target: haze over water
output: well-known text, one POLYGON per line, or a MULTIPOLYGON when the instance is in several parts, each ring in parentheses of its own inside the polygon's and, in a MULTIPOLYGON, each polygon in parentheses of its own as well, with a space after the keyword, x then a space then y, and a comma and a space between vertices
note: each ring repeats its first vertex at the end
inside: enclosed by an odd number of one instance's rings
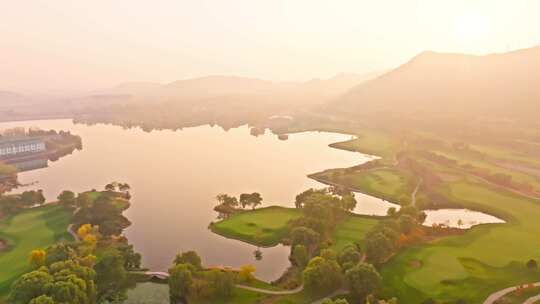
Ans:
POLYGON ((264 199, 264 206, 275 205, 292 206, 296 194, 308 188, 323 186, 305 176, 310 173, 331 168, 348 167, 368 161, 370 156, 329 148, 328 144, 349 139, 348 135, 312 132, 291 135, 288 140, 282 141, 269 132, 259 137, 250 136, 247 126, 224 131, 219 127, 204 126, 175 131, 156 131, 146 133, 139 129, 125 130, 118 126, 102 125, 75 125, 69 120, 55 120, 6 123, 0 124, 0 128, 19 126, 61 130, 68 130, 82 137, 83 149, 54 162, 49 162, 49 168, 19 173, 19 182, 24 183, 39 182, 35 185, 18 190, 43 189, 48 200, 52 200, 63 190, 68 189, 77 192, 100 188, 112 181, 128 182, 132 188, 132 206, 124 214, 132 223, 125 233, 129 240, 143 256, 143 265, 153 270, 167 270, 176 252, 194 249, 199 252, 207 265, 226 265, 236 267, 252 262, 257 268, 257 276, 268 280, 277 279, 288 265, 288 248, 280 246, 263 250, 263 261, 256 262, 252 253, 256 247, 210 233, 207 227, 210 222, 216 220, 216 213, 212 210, 215 204, 214 196, 221 192, 236 195, 245 192, 260 192, 264 199))

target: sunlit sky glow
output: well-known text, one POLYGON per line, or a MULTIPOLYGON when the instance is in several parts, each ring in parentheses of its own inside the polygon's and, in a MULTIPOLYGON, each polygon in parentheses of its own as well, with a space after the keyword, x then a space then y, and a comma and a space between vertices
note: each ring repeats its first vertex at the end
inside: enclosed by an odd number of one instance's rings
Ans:
POLYGON ((540 44, 540 1, 416 0, 404 1, 324 0, 154 0, 97 0, 89 1, 55 0, 5 1, 0 4, 0 90, 31 91, 54 90, 82 90, 109 86, 128 81, 170 82, 178 79, 215 74, 237 75, 277 80, 305 80, 316 77, 329 77, 340 72, 362 73, 395 67, 423 50, 480 54, 506 51, 540 44))

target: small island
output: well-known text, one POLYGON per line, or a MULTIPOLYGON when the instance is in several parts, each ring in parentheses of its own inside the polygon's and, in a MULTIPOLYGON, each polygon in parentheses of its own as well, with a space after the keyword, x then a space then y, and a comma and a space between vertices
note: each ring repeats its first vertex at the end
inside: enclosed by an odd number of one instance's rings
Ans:
MULTIPOLYGON (((247 194, 241 195, 239 200, 232 196, 224 194, 217 195, 218 206, 214 209, 220 212, 220 221, 209 224, 212 231, 225 237, 240 240, 258 247, 271 247, 281 243, 290 247, 290 267, 282 276, 270 285, 289 292, 278 295, 279 303, 298 303, 308 303, 327 296, 340 295, 352 304, 371 296, 370 303, 375 303, 375 292, 382 287, 378 269, 403 248, 409 247, 441 237, 459 233, 458 230, 440 226, 427 227, 422 225, 426 217, 425 213, 411 205, 405 206, 399 210, 390 210, 386 217, 357 215, 351 212, 357 204, 353 193, 340 187, 331 187, 321 189, 309 189, 297 195, 294 208, 271 206, 258 209, 246 210, 238 204, 247 194), (229 211, 225 217, 222 211, 229 211)), ((393 299, 381 297, 377 300, 393 303, 393 299)))

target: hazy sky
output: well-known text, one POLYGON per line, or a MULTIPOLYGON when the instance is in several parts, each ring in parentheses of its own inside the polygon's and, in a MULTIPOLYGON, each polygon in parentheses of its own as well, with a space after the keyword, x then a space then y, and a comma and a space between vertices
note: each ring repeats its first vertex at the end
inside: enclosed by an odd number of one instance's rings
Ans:
POLYGON ((144 81, 167 82, 179 79, 214 74, 238 75, 278 80, 305 80, 316 77, 328 77, 340 72, 362 73, 397 66, 424 49, 444 52, 491 53, 540 44, 540 0, 496 0, 381 0, 375 1, 353 0, 155 0, 0 0, 0 90, 75 90, 109 86, 128 81, 144 81))

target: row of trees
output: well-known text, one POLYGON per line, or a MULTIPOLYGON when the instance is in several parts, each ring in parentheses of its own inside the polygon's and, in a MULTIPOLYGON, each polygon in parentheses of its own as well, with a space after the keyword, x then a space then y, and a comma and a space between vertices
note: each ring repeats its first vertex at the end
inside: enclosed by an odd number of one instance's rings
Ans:
POLYGON ((133 246, 128 244, 126 239, 116 237, 122 230, 117 218, 123 209, 117 206, 118 194, 94 191, 81 193, 77 197, 72 191, 64 191, 58 197, 59 203, 69 208, 80 208, 75 217, 79 242, 67 244, 59 243, 51 246, 45 250, 39 249, 31 251, 29 259, 32 271, 23 275, 13 283, 9 297, 10 303, 19 304, 48 304, 61 303, 90 304, 107 302, 112 303, 119 303, 127 298, 127 289, 133 284, 128 275, 128 271, 140 269, 141 261, 141 255, 133 250, 133 246), (85 218, 92 221, 84 222, 85 218))
POLYGON ((236 282, 240 281, 247 282, 254 279, 253 274, 255 268, 250 265, 243 266, 240 270, 238 274, 230 270, 216 269, 205 269, 202 264, 201 260, 197 253, 193 251, 189 251, 177 254, 173 262, 173 266, 169 270, 169 277, 168 281, 171 299, 171 303, 176 303, 180 301, 184 301, 188 298, 192 298, 205 299, 209 301, 212 299, 223 299, 231 296, 236 282))
POLYGON ((227 217, 239 211, 239 208, 246 209, 244 208, 250 207, 254 209, 262 204, 263 200, 262 196, 259 193, 256 192, 252 193, 244 193, 239 196, 239 198, 225 194, 218 194, 216 197, 217 204, 214 210, 220 213, 220 217, 227 217))
POLYGON ((107 239, 106 246, 100 245, 99 256, 96 252, 97 244, 102 239, 91 226, 83 225, 79 231, 84 237, 80 243, 68 244, 61 243, 51 246, 45 250, 33 250, 30 255, 30 264, 34 270, 23 275, 13 283, 9 297, 10 303, 19 304, 29 304, 79 303, 86 304, 101 303, 107 301, 114 303, 126 299, 126 292, 131 283, 128 279, 128 270, 140 268, 140 255, 133 251, 133 247, 124 242, 111 242, 107 239))
POLYGON ((393 207, 388 211, 389 219, 381 221, 366 234, 365 243, 366 256, 369 261, 375 264, 383 263, 401 247, 419 240, 424 236, 424 231, 421 225, 425 220, 426 214, 413 206, 403 206, 398 212, 393 207))
POLYGON ((351 296, 357 301, 364 301, 365 298, 373 293, 379 288, 381 279, 379 274, 373 265, 363 262, 361 253, 358 247, 354 245, 349 245, 338 254, 329 249, 323 249, 318 256, 312 258, 306 266, 302 273, 303 282, 306 289, 310 294, 319 295, 325 295, 330 293, 345 285, 350 292, 351 296))
POLYGON ((73 219, 75 226, 79 227, 84 224, 90 224, 99 227, 99 232, 105 236, 118 235, 131 224, 129 220, 122 215, 123 211, 129 207, 129 203, 123 194, 112 191, 98 192, 85 192, 81 193, 76 196, 72 192, 64 191, 58 198, 60 203, 69 206, 74 206, 79 210, 74 214, 73 219))
POLYGON ((43 205, 46 200, 43 194, 43 190, 32 190, 30 191, 25 191, 21 194, 0 196, 0 213, 5 214, 12 214, 17 212, 23 209, 28 208, 35 206, 43 205))
POLYGON ((336 226, 356 205, 356 201, 353 194, 349 192, 336 195, 332 190, 328 189, 310 189, 296 196, 295 203, 296 207, 302 210, 303 216, 291 222, 291 228, 288 241, 293 249, 298 245, 303 245, 310 255, 318 249, 321 244, 326 245, 331 241, 331 236, 336 226))

